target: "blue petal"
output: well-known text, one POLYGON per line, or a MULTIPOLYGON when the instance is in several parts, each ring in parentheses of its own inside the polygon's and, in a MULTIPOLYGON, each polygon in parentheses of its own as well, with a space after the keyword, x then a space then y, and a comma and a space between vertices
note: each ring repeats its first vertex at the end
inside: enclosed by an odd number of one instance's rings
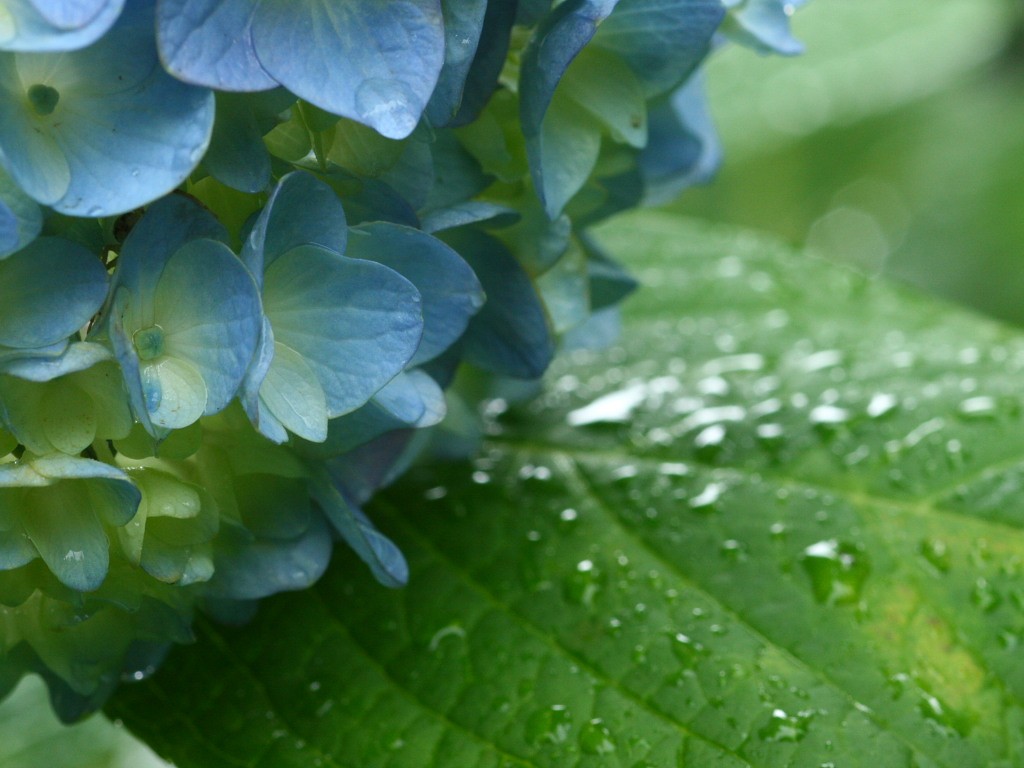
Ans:
POLYGON ((142 3, 129 4, 117 25, 99 42, 79 52, 41 55, 0 54, 0 80, 8 91, 0 100, 0 159, 17 182, 31 197, 66 214, 95 217, 125 212, 164 195, 180 184, 197 165, 209 142, 214 116, 213 93, 174 80, 160 68, 151 35, 152 11, 142 3), (53 88, 59 96, 49 113, 36 113, 23 90, 38 85, 53 88))
POLYGON ((66 29, 76 29, 84 26, 93 20, 108 7, 115 4, 112 0, 32 0, 33 5, 46 20, 55 26, 66 29))
POLYGON ((594 45, 613 51, 622 57, 645 86, 648 95, 652 96, 676 85, 692 71, 708 53, 712 37, 726 15, 721 0, 620 0, 613 14, 601 27, 594 39, 594 45))
POLYGON ((0 50, 33 52, 68 51, 82 48, 95 42, 114 24, 121 12, 125 0, 84 0, 65 2, 60 1, 43 3, 38 0, 6 0, 4 10, 10 17, 10 27, 0 22, 0 50))
POLYGON ((0 169, 0 260, 24 247, 39 235, 42 225, 42 212, 38 205, 30 198, 0 169))
POLYGON ((47 346, 59 342, 82 328, 99 309, 107 294, 107 275, 100 260, 80 246, 57 238, 36 239, 20 252, 0 262, 0 345, 24 349, 47 346), (39 276, 50 276, 42 281, 39 276))
POLYGON ((140 362, 132 343, 131 333, 125 326, 125 318, 129 316, 130 308, 132 304, 130 290, 122 287, 114 290, 109 310, 109 322, 106 327, 114 354, 122 370, 132 412, 147 432, 155 436, 157 431, 150 419, 147 399, 143 384, 140 362))
POLYGON ((257 91, 273 88, 277 82, 265 72, 257 59, 252 40, 252 21, 258 5, 257 0, 160 0, 157 7, 157 38, 161 60, 168 71, 180 80, 224 91, 257 91))
POLYGON ((644 203, 650 205, 658 205, 673 199, 685 188, 708 181, 719 167, 722 156, 722 149, 714 126, 705 94, 703 77, 698 72, 667 98, 660 101, 650 112, 649 143, 640 154, 639 165, 646 189, 644 203))
POLYGON ((803 45, 791 35, 788 9, 804 4, 801 0, 742 0, 725 0, 725 5, 729 10, 728 21, 722 26, 722 32, 732 40, 764 54, 773 53, 789 56, 800 54, 803 50, 803 45))
POLYGON ((263 308, 272 325, 274 338, 299 353, 314 370, 326 395, 329 415, 334 417, 358 407, 403 369, 416 351, 423 329, 420 298, 414 286, 399 274, 379 264, 345 257, 316 246, 300 246, 279 257, 264 274, 263 308))
POLYGON ((264 271, 283 253, 301 245, 316 245, 341 253, 345 252, 348 230, 344 209, 333 189, 310 174, 303 172, 294 172, 283 177, 274 190, 245 243, 242 259, 261 283, 264 271))
POLYGON ((447 409, 443 390, 430 376, 421 370, 412 370, 401 373, 374 396, 371 403, 387 413, 403 426, 422 428, 435 425, 443 419, 447 409))
POLYGON ((335 528, 355 552, 370 568, 374 576, 383 585, 392 588, 398 588, 407 584, 409 572, 407 564, 401 552, 395 544, 376 529, 362 511, 348 501, 324 473, 313 480, 311 490, 313 496, 335 528))
POLYGON ((388 223, 363 224, 352 232, 348 254, 354 258, 372 260, 390 267, 410 281, 421 294, 424 329, 421 343, 409 365, 416 365, 431 359, 442 353, 462 335, 470 319, 483 305, 484 297, 479 281, 471 268, 458 254, 443 242, 421 231, 388 223))
POLYGON ((483 368, 515 378, 534 379, 542 375, 554 357, 555 345, 541 301, 530 279, 514 257, 501 242, 483 233, 468 229, 454 230, 447 236, 450 243, 465 258, 479 278, 487 297, 484 308, 471 320, 463 340, 466 359, 483 368))
POLYGON ((257 10, 251 31, 258 59, 271 76, 300 97, 329 112, 364 123, 389 138, 403 138, 413 131, 435 86, 444 60, 444 27, 439 0, 393 0, 369 3, 358 0, 291 0, 287 2, 263 2, 257 10))
POLYGON ((262 318, 258 293, 253 278, 236 256, 224 244, 211 240, 197 240, 184 245, 169 260, 153 296, 154 322, 164 330, 166 355, 186 362, 198 372, 206 386, 205 414, 209 415, 223 410, 235 395, 256 350, 262 318))
POLYGON ((223 526, 218 535, 215 557, 215 573, 204 594, 214 598, 243 599, 258 599, 284 591, 304 589, 316 582, 326 569, 330 559, 333 543, 329 530, 321 517, 314 514, 307 529, 302 535, 291 540, 252 540, 252 533, 235 526, 223 526))
MULTIPOLYGON (((487 0, 441 0, 445 33, 445 60, 436 86, 426 109, 426 114, 432 125, 439 126, 447 124, 459 110, 467 77, 477 52, 488 4, 487 0)), ((493 5, 511 5, 507 3, 493 3, 493 5)))
POLYGON ((193 201, 183 196, 171 195, 152 205, 132 230, 124 242, 113 280, 112 294, 119 287, 125 287, 133 297, 126 309, 134 317, 129 323, 133 332, 144 322, 152 322, 152 313, 147 309, 168 261, 184 244, 197 239, 207 239, 226 242, 228 238, 227 232, 212 215, 193 201))

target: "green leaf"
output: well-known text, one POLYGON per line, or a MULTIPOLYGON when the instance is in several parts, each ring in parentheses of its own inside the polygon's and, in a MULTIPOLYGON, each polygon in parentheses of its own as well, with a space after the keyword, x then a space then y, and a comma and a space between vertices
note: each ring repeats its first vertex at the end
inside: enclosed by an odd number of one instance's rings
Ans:
POLYGON ((409 587, 393 593, 377 588, 353 555, 342 552, 314 590, 269 600, 251 625, 237 630, 203 625, 198 646, 178 650, 150 682, 122 689, 109 710, 182 768, 226 765, 650 767, 684 766, 1013 766, 1024 752, 1024 609, 1024 438, 1020 376, 1024 351, 1022 335, 930 299, 788 251, 763 239, 645 213, 603 230, 602 244, 631 261, 645 287, 627 310, 623 344, 602 354, 578 353, 554 371, 546 396, 491 427, 486 452, 475 465, 422 469, 373 504, 372 517, 409 558, 409 587))

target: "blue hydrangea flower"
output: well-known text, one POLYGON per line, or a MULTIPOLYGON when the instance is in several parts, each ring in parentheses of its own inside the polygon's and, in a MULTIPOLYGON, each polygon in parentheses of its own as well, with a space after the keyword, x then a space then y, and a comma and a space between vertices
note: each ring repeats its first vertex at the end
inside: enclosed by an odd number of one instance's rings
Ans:
POLYGON ((155 204, 129 234, 119 257, 103 328, 122 367, 134 415, 155 436, 162 430, 184 428, 205 415, 221 412, 235 396, 256 349, 262 318, 257 287, 247 269, 225 244, 226 234, 212 216, 187 198, 172 195, 155 204))
POLYGON ((246 377, 242 401, 254 425, 270 439, 283 443, 289 431, 314 443, 326 439, 328 420, 357 409, 405 368, 416 352, 424 330, 420 295, 412 283, 390 268, 377 263, 342 256, 349 236, 343 209, 332 189, 308 174, 294 173, 281 180, 255 225, 243 249, 243 258, 260 284, 265 318, 258 354, 246 377))
POLYGON ((115 26, 94 45, 68 53, 0 53, 0 164, 28 196, 63 213, 95 217, 125 212, 163 195, 181 183, 198 164, 210 140, 214 116, 213 92, 174 80, 159 66, 152 31, 152 9, 148 3, 130 2, 115 26))

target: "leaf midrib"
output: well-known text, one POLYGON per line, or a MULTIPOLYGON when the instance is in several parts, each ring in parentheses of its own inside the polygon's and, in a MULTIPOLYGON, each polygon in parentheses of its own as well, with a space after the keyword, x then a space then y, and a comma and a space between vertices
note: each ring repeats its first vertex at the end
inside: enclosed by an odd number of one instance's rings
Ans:
MULTIPOLYGON (((683 463, 714 473, 720 477, 748 480, 755 479, 766 480, 779 487, 794 491, 807 491, 834 496, 845 500, 856 506, 870 506, 890 509, 920 517, 932 515, 949 518, 1018 535, 1024 534, 1024 527, 1018 527, 1002 520, 979 517, 954 509, 937 506, 943 495, 974 479, 985 479, 989 472, 997 472, 1002 468, 1024 463, 1024 456, 1012 460, 1004 459, 980 469, 962 482, 958 482, 926 496, 918 501, 877 495, 861 490, 798 479, 789 475, 768 469, 747 470, 735 467, 718 465, 703 461, 698 457, 688 457, 683 463)), ((655 466, 667 462, 666 457, 640 456, 608 449, 596 449, 578 445, 568 446, 516 438, 507 439, 492 435, 488 439, 489 447, 555 456, 581 457, 624 464, 655 466)))

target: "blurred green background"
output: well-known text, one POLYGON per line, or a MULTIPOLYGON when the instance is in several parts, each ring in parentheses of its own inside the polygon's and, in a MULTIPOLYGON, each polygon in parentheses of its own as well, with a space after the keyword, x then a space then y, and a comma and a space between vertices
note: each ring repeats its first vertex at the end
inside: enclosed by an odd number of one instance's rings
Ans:
MULTIPOLYGON (((712 106, 727 155, 723 171, 711 186, 690 191, 667 209, 698 217, 774 232, 787 240, 863 270, 887 274, 1016 323, 1024 324, 1024 7, 1020 0, 813 0, 794 17, 794 29, 808 51, 795 59, 760 58, 735 46, 717 53, 707 69, 712 106)), ((99 716, 71 729, 60 726, 50 713, 39 681, 27 680, 0 708, 0 768, 154 768, 162 764, 122 730, 99 716)))
POLYGON ((812 0, 792 19, 795 35, 807 45, 805 54, 794 59, 760 58, 736 47, 721 51, 707 67, 711 104, 726 152, 723 170, 709 187, 689 191, 669 209, 700 217, 775 232, 788 241, 871 272, 881 272, 1011 321, 1024 324, 1024 38, 1021 0, 812 0))

